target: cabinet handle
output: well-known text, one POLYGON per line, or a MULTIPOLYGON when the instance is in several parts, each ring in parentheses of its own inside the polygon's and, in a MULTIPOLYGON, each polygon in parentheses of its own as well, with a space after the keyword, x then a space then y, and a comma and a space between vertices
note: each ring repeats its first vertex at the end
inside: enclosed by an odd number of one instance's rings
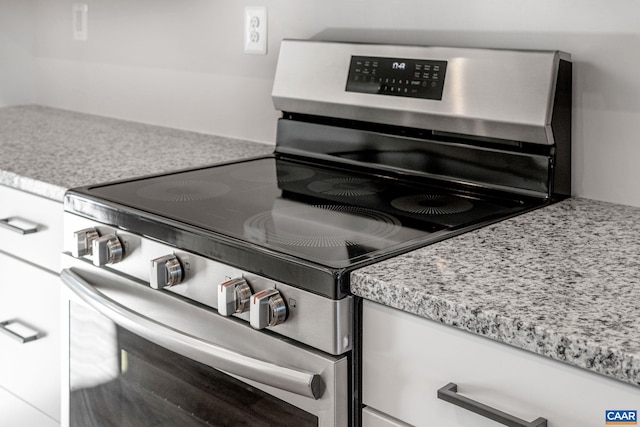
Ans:
POLYGON ((38 333, 22 323, 16 320, 10 320, 6 321, 0 322, 0 332, 1 332, 18 341, 22 343, 26 343, 35 340, 39 338, 38 333))
POLYGON ((20 234, 29 234, 37 232, 37 224, 32 223, 28 221, 17 218, 5 218, 0 220, 0 227, 13 231, 20 234))
POLYGON ((473 412, 507 426, 512 427, 547 427, 547 419, 540 417, 531 422, 528 422, 506 413, 473 400, 457 394, 457 385, 454 383, 449 383, 438 390, 437 395, 438 398, 473 412))

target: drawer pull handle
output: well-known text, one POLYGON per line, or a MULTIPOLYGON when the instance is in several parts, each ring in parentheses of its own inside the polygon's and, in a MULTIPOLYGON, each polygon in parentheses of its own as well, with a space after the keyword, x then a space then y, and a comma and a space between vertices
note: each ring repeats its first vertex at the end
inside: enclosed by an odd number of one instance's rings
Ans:
POLYGON ((438 398, 458 406, 507 426, 514 427, 547 427, 547 420, 541 417, 531 422, 528 422, 473 400, 466 397, 462 396, 457 393, 457 385, 454 383, 449 383, 438 390, 437 395, 438 398))
POLYGON ((0 322, 0 332, 4 333, 14 339, 22 343, 25 343, 39 339, 38 332, 34 330, 22 323, 16 320, 9 320, 7 321, 0 322))
POLYGON ((20 234, 29 234, 37 232, 37 224, 32 223, 28 221, 17 218, 5 218, 0 220, 0 227, 13 231, 20 234))

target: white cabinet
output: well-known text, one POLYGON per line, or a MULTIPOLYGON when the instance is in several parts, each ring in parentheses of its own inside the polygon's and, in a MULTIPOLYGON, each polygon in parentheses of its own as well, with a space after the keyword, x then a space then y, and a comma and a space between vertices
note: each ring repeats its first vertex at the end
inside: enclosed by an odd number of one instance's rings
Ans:
MULTIPOLYGON (((59 259, 62 248, 62 204, 0 185, 0 273, 0 356, 0 409, 10 405, 11 411, 0 411, 0 425, 20 425, 17 420, 30 420, 45 417, 54 425, 60 420, 60 282, 58 277, 59 259), (18 405, 10 404, 14 399, 22 403, 18 405)), ((29 425, 47 425, 43 422, 29 425)))
POLYGON ((10 427, 57 427, 58 423, 53 420, 49 417, 34 409, 29 405, 20 399, 0 387, 0 425, 10 427))
POLYGON ((498 427, 499 423, 438 398, 437 390, 450 383, 457 384, 458 394, 530 423, 540 417, 548 419, 547 427, 605 426, 605 410, 620 409, 640 410, 640 387, 634 386, 448 326, 365 300, 363 306, 363 403, 368 406, 363 413, 363 426, 400 426, 404 425, 450 427, 498 427))

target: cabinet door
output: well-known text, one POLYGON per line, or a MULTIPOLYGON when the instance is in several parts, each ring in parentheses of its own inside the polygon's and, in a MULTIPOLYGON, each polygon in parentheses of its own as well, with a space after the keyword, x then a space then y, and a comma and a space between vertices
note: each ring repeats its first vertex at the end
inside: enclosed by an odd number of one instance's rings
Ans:
MULTIPOLYGON (((3 329, 14 329, 25 327, 37 333, 36 338, 30 341, 22 342, 14 335, 4 330, 0 334, 0 386, 21 399, 37 408, 54 419, 59 421, 60 409, 60 284, 58 276, 0 252, 0 322, 3 329)), ((0 425, 7 425, 3 419, 4 414, 0 411, 0 425)))
POLYGON ((38 410, 29 405, 4 389, 0 388, 0 425, 10 427, 60 427, 58 423, 38 410))
POLYGON ((599 427, 605 425, 605 410, 640 410, 640 388, 582 369, 423 318, 366 301, 363 310, 363 403, 393 418, 415 426, 462 427, 496 427, 501 424, 438 398, 437 391, 449 383, 457 384, 459 394, 528 422, 541 417, 548 419, 547 427, 599 427))

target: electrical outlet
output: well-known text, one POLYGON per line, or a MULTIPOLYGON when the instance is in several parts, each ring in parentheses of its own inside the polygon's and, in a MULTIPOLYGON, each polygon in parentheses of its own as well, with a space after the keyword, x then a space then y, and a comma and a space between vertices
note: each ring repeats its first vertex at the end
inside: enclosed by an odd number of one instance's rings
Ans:
POLYGON ((86 41, 88 38, 87 26, 88 20, 88 5, 85 3, 74 3, 72 9, 72 21, 73 39, 80 41, 86 41))
POLYGON ((244 53, 251 54, 265 55, 267 52, 267 12, 266 7, 245 7, 244 14, 244 53))

